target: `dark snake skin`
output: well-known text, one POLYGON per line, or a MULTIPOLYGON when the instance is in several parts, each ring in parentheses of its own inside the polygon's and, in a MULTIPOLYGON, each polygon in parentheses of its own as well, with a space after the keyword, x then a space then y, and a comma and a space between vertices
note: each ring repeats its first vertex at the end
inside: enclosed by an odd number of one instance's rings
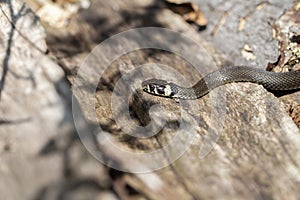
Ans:
POLYGON ((251 67, 243 66, 234 67, 224 68, 213 72, 207 75, 199 81, 193 86, 189 88, 181 87, 173 83, 164 80, 152 79, 145 81, 142 84, 143 90, 148 93, 164 97, 182 99, 196 99, 201 97, 207 94, 211 90, 217 87, 228 83, 237 82, 249 82, 256 83, 261 85, 268 90, 274 91, 291 90, 300 89, 300 71, 294 71, 282 73, 269 72, 267 71, 251 67), (169 90, 165 89, 168 88, 169 90))

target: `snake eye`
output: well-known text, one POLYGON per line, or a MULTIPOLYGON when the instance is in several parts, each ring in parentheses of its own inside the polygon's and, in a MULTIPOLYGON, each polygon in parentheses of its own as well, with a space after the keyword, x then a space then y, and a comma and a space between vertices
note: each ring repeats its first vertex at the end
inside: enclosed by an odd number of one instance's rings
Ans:
POLYGON ((155 86, 153 84, 149 84, 149 91, 153 93, 154 91, 155 93, 155 86))
POLYGON ((160 94, 165 94, 165 86, 157 86, 157 93, 160 94))

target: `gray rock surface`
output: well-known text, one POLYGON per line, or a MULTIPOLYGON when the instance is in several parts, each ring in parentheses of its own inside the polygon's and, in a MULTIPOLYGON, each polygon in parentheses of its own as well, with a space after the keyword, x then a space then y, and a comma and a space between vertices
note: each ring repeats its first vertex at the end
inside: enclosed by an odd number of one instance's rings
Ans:
POLYGON ((170 11, 164 2, 153 0, 145 1, 131 0, 91 1, 91 7, 73 16, 66 27, 58 29, 45 25, 44 30, 35 14, 21 0, 0 1, 0 43, 1 47, 0 118, 0 197, 4 199, 283 199, 287 197, 297 200, 299 191, 300 139, 299 130, 285 109, 287 103, 296 102, 300 92, 293 93, 293 98, 278 98, 259 85, 248 83, 235 83, 220 87, 201 99, 179 103, 174 100, 152 96, 139 90, 141 81, 148 77, 161 77, 191 85, 204 75, 217 68, 235 64, 254 64, 265 66, 270 62, 277 61, 279 52, 278 39, 273 37, 272 26, 292 6, 292 1, 271 1, 267 3, 259 1, 202 1, 198 3, 209 22, 207 30, 200 32, 192 25, 185 22, 182 17, 170 11), (166 51, 153 49, 129 51, 132 47, 139 47, 140 41, 149 33, 136 32, 134 36, 107 45, 104 52, 96 48, 83 65, 83 60, 98 43, 122 31, 144 26, 161 26, 183 34, 194 42, 177 40, 171 36, 152 35, 143 41, 149 44, 165 44, 170 50, 179 49, 176 55, 166 51), (158 134, 148 138, 136 137, 126 134, 125 128, 142 126, 154 123, 155 119, 165 119, 166 124, 158 134), (170 144, 173 148, 167 148, 149 159, 128 156, 124 153, 148 154, 170 144), (120 171, 110 166, 118 166, 124 170, 137 169, 148 169, 148 173, 137 174, 120 171), (88 79, 87 85, 78 88, 77 73, 88 79), (191 144, 177 160, 170 161, 186 144, 191 144), (79 104, 78 110, 71 110, 71 90, 75 95, 74 102, 79 104), (126 113, 130 117, 123 128, 116 124, 118 119, 123 120, 126 113), (150 169, 161 163, 167 166, 156 171, 150 169), (119 52, 127 52, 111 61, 111 56, 119 52), (83 66, 89 66, 89 71, 85 74, 80 72, 83 66), (185 131, 177 132, 183 123, 185 131), (96 75, 104 69, 101 79, 96 75), (122 154, 110 147, 122 149, 122 154), (76 116, 75 129, 72 114, 76 116), (160 109, 153 109, 155 104, 159 105, 160 109), (100 125, 102 132, 95 132, 100 125), (174 143, 169 143, 175 138, 179 139, 174 143), (93 157, 103 159, 102 163, 93 157), (159 64, 168 66, 168 70, 159 64), (139 67, 146 64, 146 68, 139 67))

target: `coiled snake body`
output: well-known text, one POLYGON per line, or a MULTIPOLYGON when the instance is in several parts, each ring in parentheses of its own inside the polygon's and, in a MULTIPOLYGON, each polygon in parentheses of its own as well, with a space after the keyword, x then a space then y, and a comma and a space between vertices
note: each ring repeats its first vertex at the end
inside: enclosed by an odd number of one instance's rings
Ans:
POLYGON ((142 83, 142 87, 144 91, 151 94, 160 96, 164 97, 180 99, 196 99, 201 97, 207 94, 211 90, 217 87, 228 83, 237 82, 251 82, 256 83, 262 85, 268 90, 274 91, 291 90, 300 89, 300 71, 294 71, 282 73, 270 72, 255 68, 251 67, 243 66, 239 66, 235 67, 224 68, 213 72, 209 74, 204 77, 193 86, 189 88, 185 88, 164 80, 154 79, 147 80, 142 83))

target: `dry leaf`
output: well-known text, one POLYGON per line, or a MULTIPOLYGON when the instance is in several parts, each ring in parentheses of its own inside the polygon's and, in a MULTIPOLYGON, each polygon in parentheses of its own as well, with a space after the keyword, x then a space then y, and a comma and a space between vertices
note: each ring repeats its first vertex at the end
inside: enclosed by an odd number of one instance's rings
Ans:
POLYGON ((168 7, 174 12, 182 16, 186 21, 195 23, 196 24, 200 26, 206 26, 207 24, 207 20, 200 10, 199 11, 199 7, 195 4, 190 2, 185 2, 181 0, 166 0, 167 4, 168 2, 168 7))
POLYGON ((288 114, 289 112, 290 118, 291 116, 293 120, 298 127, 299 129, 300 127, 300 104, 298 105, 290 105, 287 109, 288 114))

